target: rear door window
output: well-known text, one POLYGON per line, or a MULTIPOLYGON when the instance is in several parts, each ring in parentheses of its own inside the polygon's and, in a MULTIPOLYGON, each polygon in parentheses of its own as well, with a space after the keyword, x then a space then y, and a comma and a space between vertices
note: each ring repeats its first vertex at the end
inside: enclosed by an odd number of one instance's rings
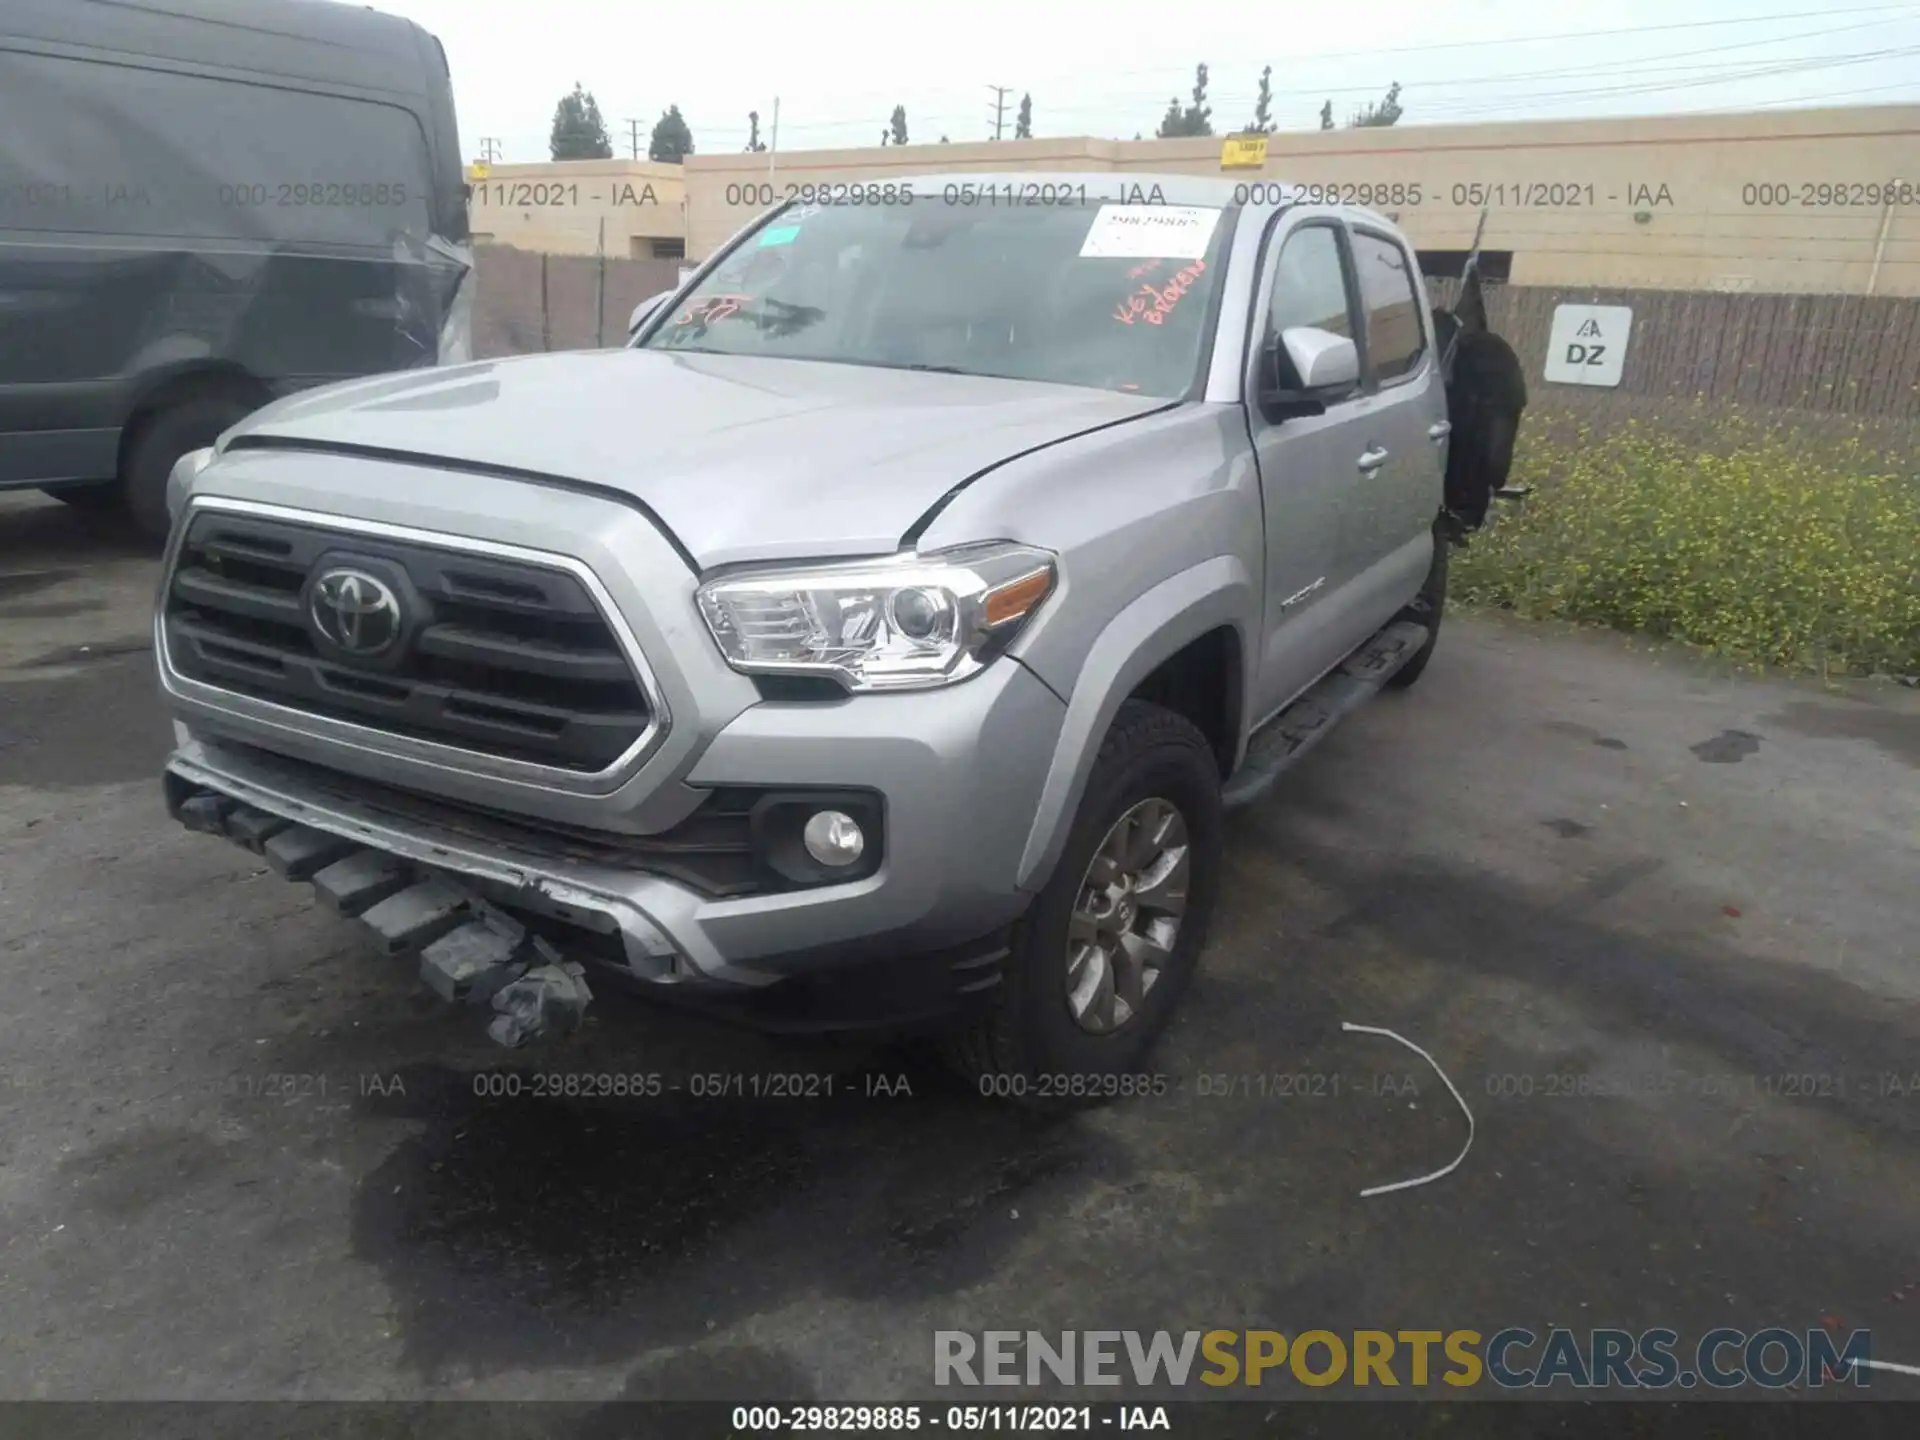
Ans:
POLYGON ((1405 251, 1396 243, 1368 232, 1354 231, 1351 240, 1362 308, 1365 314, 1367 356, 1376 378, 1384 384, 1409 374, 1420 364, 1426 341, 1412 267, 1405 251))

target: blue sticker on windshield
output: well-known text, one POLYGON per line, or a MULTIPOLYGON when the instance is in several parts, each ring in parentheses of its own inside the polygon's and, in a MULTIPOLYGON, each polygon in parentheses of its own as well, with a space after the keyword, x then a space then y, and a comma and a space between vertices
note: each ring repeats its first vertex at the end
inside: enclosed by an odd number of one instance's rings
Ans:
POLYGON ((799 234, 801 229, 800 225, 788 225, 769 229, 762 232, 758 243, 760 247, 770 247, 790 244, 799 234))

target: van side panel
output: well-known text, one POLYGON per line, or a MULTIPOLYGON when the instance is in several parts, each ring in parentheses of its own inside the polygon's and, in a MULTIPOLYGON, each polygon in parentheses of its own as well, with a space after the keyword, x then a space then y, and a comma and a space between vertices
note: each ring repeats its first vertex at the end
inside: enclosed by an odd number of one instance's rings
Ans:
POLYGON ((192 375, 214 380, 247 404, 327 381, 435 363, 444 319, 467 273, 465 207, 449 86, 436 41, 406 21, 334 4, 167 0, 164 6, 21 0, 0 18, 0 330, 0 486, 114 478, 123 429, 148 398, 192 375), (368 42, 372 33, 392 42, 384 54, 368 42))

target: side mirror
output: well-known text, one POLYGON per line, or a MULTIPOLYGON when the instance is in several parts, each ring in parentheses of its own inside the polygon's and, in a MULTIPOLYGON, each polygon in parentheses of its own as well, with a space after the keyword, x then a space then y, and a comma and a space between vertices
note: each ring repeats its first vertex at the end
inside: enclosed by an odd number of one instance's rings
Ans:
POLYGON ((1358 350, 1353 339, 1314 327, 1291 327, 1268 340, 1261 356, 1259 406, 1270 421, 1324 413, 1326 403, 1359 381, 1358 350))
POLYGON ((634 308, 630 315, 628 330, 628 339, 632 340, 642 326, 662 304, 671 298, 675 292, 671 290, 659 293, 643 301, 634 308))
POLYGON ((1292 327, 1283 332, 1281 338, 1294 372, 1299 377, 1303 390, 1314 393, 1330 392, 1357 383, 1360 371, 1357 349, 1353 339, 1312 327, 1292 327))

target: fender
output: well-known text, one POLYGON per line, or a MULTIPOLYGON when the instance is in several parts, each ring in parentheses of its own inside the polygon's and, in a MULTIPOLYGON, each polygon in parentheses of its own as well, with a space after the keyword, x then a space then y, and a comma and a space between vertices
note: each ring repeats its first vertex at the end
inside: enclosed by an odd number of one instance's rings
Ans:
MULTIPOLYGON (((1217 556, 1169 577, 1123 608, 1093 641, 1072 688, 1062 727, 1017 872, 1016 883, 1021 890, 1036 891, 1046 883, 1065 843, 1102 740, 1122 703, 1159 665, 1200 636, 1225 624, 1239 633, 1243 658, 1258 654, 1249 634, 1249 617, 1259 614, 1259 589, 1244 565, 1234 556, 1217 556)), ((1240 745, 1245 743, 1245 714, 1240 718, 1240 745)))

